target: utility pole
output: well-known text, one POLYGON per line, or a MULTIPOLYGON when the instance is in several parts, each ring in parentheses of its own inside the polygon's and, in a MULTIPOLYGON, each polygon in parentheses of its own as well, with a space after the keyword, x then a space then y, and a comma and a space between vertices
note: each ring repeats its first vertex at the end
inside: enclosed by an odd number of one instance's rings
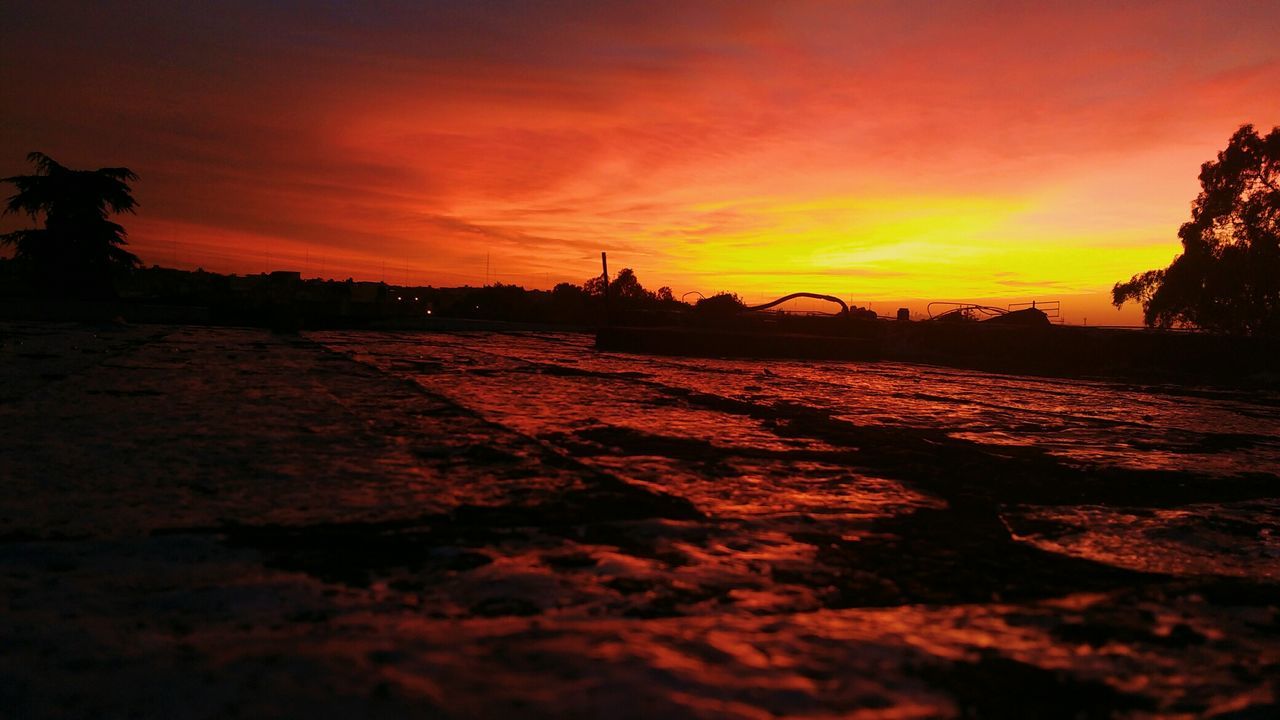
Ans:
POLYGON ((607 266, 607 255, 605 251, 601 251, 603 286, 605 325, 610 325, 609 290, 609 276, 607 266))

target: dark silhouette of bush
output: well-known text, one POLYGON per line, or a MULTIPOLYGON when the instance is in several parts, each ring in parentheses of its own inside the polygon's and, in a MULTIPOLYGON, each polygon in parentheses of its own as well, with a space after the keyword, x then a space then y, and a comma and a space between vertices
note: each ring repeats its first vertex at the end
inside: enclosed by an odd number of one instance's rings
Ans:
POLYGON ((693 308, 695 312, 705 315, 732 315, 741 312, 746 306, 736 293, 721 292, 709 297, 699 299, 693 308))
POLYGON ((1241 126, 1215 160, 1203 164, 1199 177, 1202 190, 1193 205, 1192 219, 1178 230, 1184 251, 1166 268, 1144 272, 1113 287, 1113 302, 1118 308, 1131 299, 1142 303, 1146 324, 1161 327, 1182 325, 1229 333, 1280 335, 1280 126, 1263 138, 1249 125, 1241 126))
POLYGON ((72 294, 91 297, 114 296, 113 277, 141 264, 137 257, 124 249, 126 232, 122 226, 107 219, 112 213, 135 212, 136 204, 129 182, 138 180, 138 176, 126 167, 110 167, 93 170, 72 170, 61 165, 43 153, 33 152, 27 158, 35 167, 35 174, 6 177, 0 181, 13 184, 18 191, 7 202, 3 214, 26 213, 34 222, 43 218, 43 228, 17 230, 0 236, 0 243, 15 247, 15 259, 30 268, 40 289, 49 294, 72 294))

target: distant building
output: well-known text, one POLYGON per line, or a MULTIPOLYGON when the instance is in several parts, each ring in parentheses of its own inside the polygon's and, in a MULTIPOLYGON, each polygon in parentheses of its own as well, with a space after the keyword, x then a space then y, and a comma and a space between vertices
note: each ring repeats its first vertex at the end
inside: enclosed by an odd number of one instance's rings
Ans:
POLYGON ((385 285, 381 283, 365 282, 358 282, 353 284, 351 291, 351 301, 354 303, 378 303, 385 295, 385 285))

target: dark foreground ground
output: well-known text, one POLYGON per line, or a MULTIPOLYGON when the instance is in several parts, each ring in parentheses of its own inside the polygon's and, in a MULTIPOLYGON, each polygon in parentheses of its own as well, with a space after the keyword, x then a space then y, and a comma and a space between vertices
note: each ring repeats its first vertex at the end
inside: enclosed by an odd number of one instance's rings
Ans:
MULTIPOLYGON (((1265 399, 1186 396, 1203 411, 1257 423, 1252 433, 1214 425, 1146 438, 1156 419, 1108 420, 1098 408, 1072 438, 1106 427, 1128 454, 1113 456, 1106 442, 1049 449, 1043 444, 994 443, 952 411, 914 418, 830 411, 774 393, 789 371, 671 366, 668 381, 630 360, 593 360, 582 342, 553 337, 534 342, 487 335, 272 335, 249 329, 0 324, 0 713, 4 717, 1129 717, 1280 717, 1280 483, 1275 474, 1277 406, 1265 399), (719 392, 715 383, 734 372, 741 392, 719 392)), ((842 389, 831 402, 931 408, 927 393, 885 383, 918 381, 916 370, 876 376, 862 397, 842 389)), ((948 379, 978 384, 973 405, 995 404, 987 379, 948 379)), ((1079 414, 1068 398, 1048 414, 1079 414)))

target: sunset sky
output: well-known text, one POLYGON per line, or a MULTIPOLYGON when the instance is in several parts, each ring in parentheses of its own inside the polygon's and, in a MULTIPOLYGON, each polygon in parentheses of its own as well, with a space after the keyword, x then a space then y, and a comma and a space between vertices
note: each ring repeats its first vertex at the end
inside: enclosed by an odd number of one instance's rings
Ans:
POLYGON ((1280 125, 1280 2, 607 2, 5 2, 0 31, 0 175, 25 173, 25 153, 38 149, 75 168, 126 164, 138 173, 139 216, 126 219, 133 249, 145 262, 241 273, 283 268, 324 276, 450 285, 496 280, 540 288, 598 273, 600 250, 608 250, 612 267, 634 267, 643 283, 686 291, 735 290, 754 300, 798 290, 829 292, 880 308, 910 298, 1062 298, 1070 318, 1101 322, 1134 321, 1136 315, 1105 310, 1102 297, 1115 281, 1169 262, 1179 249, 1176 234, 1198 189, 1196 174, 1240 124, 1280 125))

